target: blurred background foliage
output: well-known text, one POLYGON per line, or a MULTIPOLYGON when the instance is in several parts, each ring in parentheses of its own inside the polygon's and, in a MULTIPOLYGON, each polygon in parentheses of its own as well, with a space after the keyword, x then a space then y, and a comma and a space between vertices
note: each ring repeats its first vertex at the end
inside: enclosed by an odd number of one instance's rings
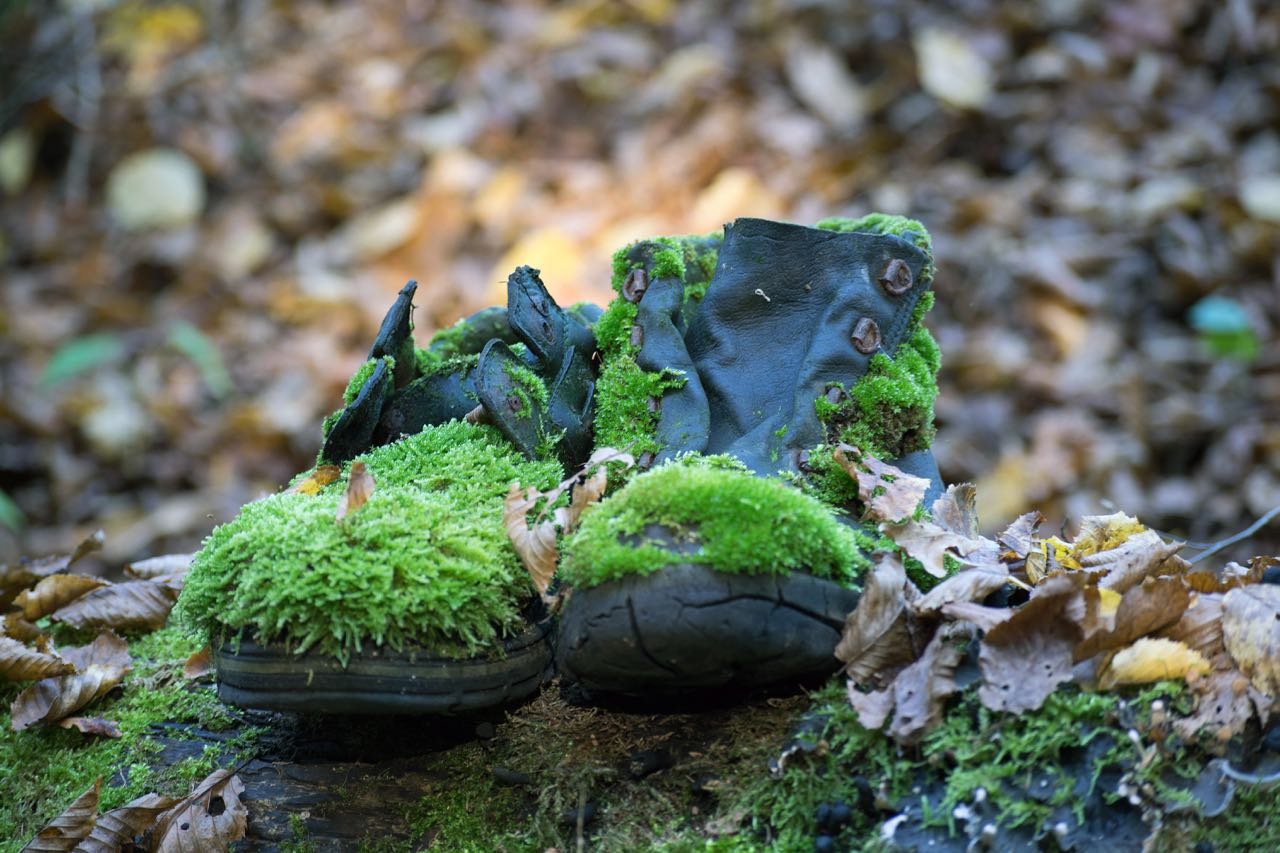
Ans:
MULTIPOLYGON (((321 422, 366 351, 380 316, 406 278, 419 278, 419 335, 503 297, 505 275, 519 262, 538 266, 558 300, 607 299, 609 252, 634 237, 713 230, 739 214, 802 220, 881 209, 921 218, 935 234, 938 304, 929 321, 944 350, 937 453, 946 479, 977 481, 984 526, 995 528, 1038 506, 1055 524, 1115 505, 1168 532, 1202 541, 1233 532, 1280 501, 1280 8, 1258 0, 962 0, 958 2, 777 0, 520 2, 0 0, 0 560, 67 548, 97 525, 107 530, 105 562, 189 549, 241 505, 311 464, 321 422)), ((1235 557, 1277 548, 1274 532, 1236 550, 1235 557)))

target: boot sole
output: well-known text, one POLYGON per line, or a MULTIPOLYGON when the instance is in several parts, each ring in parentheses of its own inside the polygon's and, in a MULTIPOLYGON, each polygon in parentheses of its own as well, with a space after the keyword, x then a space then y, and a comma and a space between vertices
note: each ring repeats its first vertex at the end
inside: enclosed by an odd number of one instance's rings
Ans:
POLYGON ((847 614, 853 610, 861 593, 807 574, 749 576, 721 573, 701 565, 679 564, 649 575, 629 577, 585 589, 573 590, 562 612, 556 644, 556 664, 561 675, 591 692, 628 696, 681 695, 694 691, 722 688, 757 688, 800 683, 828 676, 841 666, 834 653, 847 614))
POLYGON ((415 714, 456 715, 521 701, 538 691, 551 674, 550 624, 543 621, 504 643, 505 656, 492 658, 480 656, 461 660, 434 656, 422 651, 369 650, 352 656, 345 668, 335 657, 317 653, 292 654, 284 645, 241 640, 238 649, 226 643, 214 652, 218 697, 224 702, 246 708, 312 713, 357 714, 415 714))

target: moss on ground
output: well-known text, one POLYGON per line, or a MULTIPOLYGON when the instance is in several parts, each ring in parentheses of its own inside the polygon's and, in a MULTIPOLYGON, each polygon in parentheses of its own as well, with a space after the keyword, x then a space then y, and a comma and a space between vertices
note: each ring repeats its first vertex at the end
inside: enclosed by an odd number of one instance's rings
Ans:
POLYGON ((386 363, 386 375, 390 376, 394 374, 396 362, 392 356, 386 356, 380 359, 370 359, 358 368, 351 377, 343 394, 344 405, 350 405, 357 397, 365 384, 372 375, 380 360, 386 363))
POLYGON ((245 506, 235 520, 214 530, 195 559, 177 608, 181 617, 216 638, 252 628, 262 640, 289 642, 301 650, 313 646, 343 658, 367 645, 417 646, 457 655, 478 653, 523 624, 520 609, 532 594, 529 579, 511 547, 502 524, 502 501, 512 480, 546 489, 560 480, 563 471, 555 461, 529 462, 504 441, 494 428, 453 421, 361 455, 377 483, 367 505, 338 523, 334 515, 347 483, 342 478, 313 495, 278 493, 245 506))
POLYGON ((839 522, 829 507, 780 481, 724 468, 723 464, 702 465, 696 457, 686 457, 635 477, 627 486, 584 514, 580 527, 567 544, 560 577, 570 585, 587 587, 632 574, 648 574, 679 562, 703 563, 719 571, 749 574, 786 574, 800 570, 852 586, 869 563, 862 550, 872 543, 866 536, 839 522), (655 539, 651 533, 656 526, 673 540, 655 539))
MULTIPOLYGON (((158 773, 150 766, 161 747, 147 738, 150 725, 163 722, 191 723, 208 730, 221 731, 231 728, 236 718, 208 686, 195 686, 181 678, 184 660, 204 645, 204 638, 179 627, 173 626, 129 642, 133 668, 117 691, 84 709, 85 714, 117 721, 123 736, 118 739, 93 737, 54 726, 15 732, 10 727, 9 705, 25 685, 0 685, 0 851, 15 851, 102 776, 101 807, 105 812, 151 791, 176 796, 185 795, 192 785, 228 759, 213 748, 158 773)), ((250 730, 224 747, 231 754, 248 749, 258 730, 250 730)), ((166 735, 181 736, 175 730, 166 735)))

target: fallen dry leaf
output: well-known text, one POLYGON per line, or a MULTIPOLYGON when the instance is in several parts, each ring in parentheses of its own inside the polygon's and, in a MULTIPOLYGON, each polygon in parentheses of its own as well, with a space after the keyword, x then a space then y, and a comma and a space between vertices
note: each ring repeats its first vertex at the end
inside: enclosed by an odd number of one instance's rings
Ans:
POLYGON ((865 684, 876 676, 889 673, 915 660, 918 651, 912 646, 907 620, 907 580, 900 556, 892 553, 876 554, 876 563, 872 571, 864 577, 862 593, 854 609, 846 618, 841 639, 835 650, 835 656, 846 664, 845 670, 853 684, 865 684))
POLYGON ((34 621, 57 610, 81 597, 85 594, 106 584, 103 579, 79 575, 57 574, 41 579, 34 588, 25 591, 15 598, 14 605, 22 609, 24 618, 30 621, 34 621))
POLYGON ((335 520, 341 522, 349 515, 358 511, 369 499, 375 489, 375 481, 364 462, 358 461, 352 464, 349 475, 347 487, 339 502, 335 516, 335 520))
MULTIPOLYGON (((1132 587, 1121 596, 1113 612, 1101 618, 1096 626, 1084 625, 1086 637, 1077 645, 1074 654, 1075 660, 1080 661, 1098 654, 1123 647, 1146 635, 1159 630, 1177 621, 1190 604, 1191 594, 1179 576, 1163 576, 1144 579, 1140 585, 1132 587)), ((1099 590, 1100 594, 1115 593, 1111 590, 1099 590)))
POLYGON ((1127 539, 1116 547, 1081 556, 1079 562, 1082 568, 1105 573, 1099 581, 1099 588, 1112 589, 1122 593, 1137 584, 1150 574, 1155 574, 1169 558, 1173 557, 1184 545, 1180 542, 1165 543, 1155 531, 1145 530, 1127 539))
POLYGON ((45 633, 37 626, 23 618, 22 613, 7 613, 0 625, 0 635, 6 636, 24 643, 32 643, 46 637, 45 633))
POLYGON ((340 466, 327 464, 318 466, 309 476, 300 481, 285 493, 290 494, 316 495, 326 486, 338 480, 342 474, 340 466))
POLYGON ((52 556, 32 561, 23 561, 15 566, 0 566, 0 606, 6 606, 17 593, 35 584, 42 578, 63 572, 87 555, 101 549, 105 540, 105 532, 99 529, 78 544, 75 550, 69 555, 52 556))
POLYGON ((531 487, 522 493, 518 483, 512 483, 504 504, 504 526, 514 549, 529 573, 535 587, 541 595, 545 596, 558 566, 558 531, 567 533, 575 527, 586 507, 600 500, 608 488, 608 463, 620 463, 627 469, 635 464, 634 456, 613 448, 598 448, 580 470, 545 493, 531 487), (547 518, 548 509, 567 489, 572 489, 569 506, 554 509, 547 518), (543 509, 531 527, 528 522, 528 513, 541 503, 543 509))
POLYGON ((105 812, 98 816, 96 823, 89 836, 79 843, 75 849, 75 853, 117 853, 156 823, 158 816, 178 802, 173 798, 151 793, 142 796, 121 807, 105 812))
POLYGON ((1222 621, 1223 599, 1222 594, 1199 594, 1182 614, 1177 622, 1163 629, 1159 635, 1165 638, 1181 642, 1199 653, 1208 660, 1212 660, 1226 653, 1222 621))
POLYGON ((959 601, 943 605, 939 612, 945 617, 959 621, 966 621, 972 623, 980 630, 984 632, 1005 621, 1012 616, 1015 611, 1008 608, 987 607, 972 601, 959 601))
POLYGON ((1058 685, 1072 679, 1072 652, 1080 637, 1080 629, 1072 612, 1080 604, 1081 588, 1067 575, 1062 584, 1039 587, 1034 595, 1007 619, 993 626, 985 633, 980 647, 979 664, 984 679, 977 694, 984 707, 998 711, 1022 712, 1037 710, 1058 685))
POLYGON ((1007 566, 999 562, 967 567, 943 581, 914 603, 913 610, 918 615, 930 614, 939 611, 943 606, 956 602, 968 602, 979 601, 1003 587, 1008 582, 1009 574, 1007 566))
POLYGON ((11 724, 14 731, 21 731, 35 724, 54 722, 84 707, 116 687, 132 667, 127 645, 124 641, 111 632, 104 632, 88 645, 67 650, 62 656, 75 667, 75 673, 42 680, 24 690, 13 702, 11 710, 11 724))
POLYGON ((554 576, 558 563, 557 531, 553 520, 538 521, 530 528, 526 515, 540 501, 541 493, 531 486, 523 495, 517 483, 512 483, 504 502, 503 520, 506 531, 514 549, 528 572, 539 594, 545 595, 554 576))
POLYGON ((139 580, 110 585, 94 590, 52 614, 52 619, 78 629, 109 628, 124 631, 154 631, 164 627, 169 613, 177 599, 179 591, 165 583, 148 580, 139 580))
POLYGON ((95 824, 102 781, 100 776, 91 788, 74 801, 64 812, 44 828, 22 849, 21 853, 68 853, 74 849, 80 841, 88 837, 95 824))
POLYGON ((125 575, 135 579, 144 580, 154 580, 171 584, 184 578, 194 558, 195 554, 170 554, 150 558, 127 565, 124 570, 125 575))
POLYGON ((954 556, 962 558, 975 554, 988 547, 984 540, 953 533, 930 521, 908 521, 903 524, 882 523, 879 528, 912 557, 919 561, 927 572, 935 577, 946 577, 945 556, 951 551, 954 556))
POLYGON ((200 678, 208 674, 212 669, 211 647, 207 645, 191 655, 184 664, 183 671, 183 677, 189 680, 200 678))
POLYGON ((75 666, 57 655, 43 652, 31 648, 15 639, 8 637, 0 637, 0 680, 11 681, 23 681, 50 678, 68 674, 75 671, 75 666))
POLYGON ((1250 680, 1255 689, 1273 698, 1280 697, 1280 586, 1269 584, 1257 584, 1234 589, 1225 594, 1222 601, 1222 627, 1225 646, 1237 666, 1250 680))
POLYGON ((833 458, 844 471, 857 482, 859 497, 865 508, 866 517, 873 521, 895 522, 910 517, 918 507, 929 486, 928 480, 910 475, 850 445, 840 444, 835 450, 833 458))
POLYGON ((1188 683, 1196 701, 1195 709, 1192 715, 1175 721, 1175 731, 1186 740, 1193 740, 1205 728, 1222 743, 1243 731, 1258 709, 1270 706, 1268 700, 1254 689, 1245 675, 1235 668, 1229 656, 1224 654, 1210 662, 1211 670, 1207 676, 1188 678, 1188 683))
POLYGON ((1117 512, 1109 515, 1086 516, 1080 519, 1080 529, 1073 542, 1073 556, 1077 559, 1085 556, 1115 549, 1128 541, 1133 537, 1150 531, 1137 519, 1121 512, 1117 512))
POLYGON ((1180 642, 1159 638, 1143 638, 1115 653, 1100 674, 1099 683, 1103 690, 1125 684, 1145 684, 1157 681, 1182 679, 1192 672, 1202 676, 1209 673, 1210 665, 1201 655, 1180 642))
POLYGON ((851 688, 848 695, 861 723, 865 728, 880 728, 886 718, 889 703, 895 707, 894 717, 889 729, 889 734, 901 743, 908 744, 916 742, 929 729, 940 721, 945 700, 956 691, 955 671, 964 654, 964 641, 972 638, 972 628, 964 623, 952 623, 937 631, 919 659, 899 673, 891 686, 874 694, 861 694, 851 688))
POLYGON ((247 825, 247 809, 238 797, 244 790, 243 781, 226 769, 218 769, 202 781, 193 792, 159 817, 153 835, 155 853, 213 853, 217 851, 226 851, 231 843, 244 837, 247 825))
POLYGON ((976 507, 976 489, 972 483, 963 483, 949 486, 943 495, 939 496, 930 507, 931 519, 945 530, 971 538, 979 538, 979 524, 976 507))
POLYGON ((98 717, 90 717, 74 716, 63 719, 58 723, 60 727, 66 729, 74 728, 83 733, 111 738, 122 738, 122 733, 117 722, 98 717))
POLYGON ((1034 546, 1035 535, 1038 528, 1045 520, 1043 514, 1038 511, 1033 511, 1024 514, 1018 518, 997 536, 997 543, 1009 554, 1019 559, 1026 559, 1034 546))

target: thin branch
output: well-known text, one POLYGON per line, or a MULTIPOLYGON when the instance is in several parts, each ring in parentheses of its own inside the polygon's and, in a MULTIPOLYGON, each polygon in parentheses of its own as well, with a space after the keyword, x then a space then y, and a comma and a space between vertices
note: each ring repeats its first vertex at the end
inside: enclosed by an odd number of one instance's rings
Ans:
POLYGON ((1231 546, 1247 539, 1268 524, 1271 520, 1280 515, 1280 505, 1265 514, 1246 529, 1239 533, 1215 543, 1188 561, 1192 565, 1231 546))

